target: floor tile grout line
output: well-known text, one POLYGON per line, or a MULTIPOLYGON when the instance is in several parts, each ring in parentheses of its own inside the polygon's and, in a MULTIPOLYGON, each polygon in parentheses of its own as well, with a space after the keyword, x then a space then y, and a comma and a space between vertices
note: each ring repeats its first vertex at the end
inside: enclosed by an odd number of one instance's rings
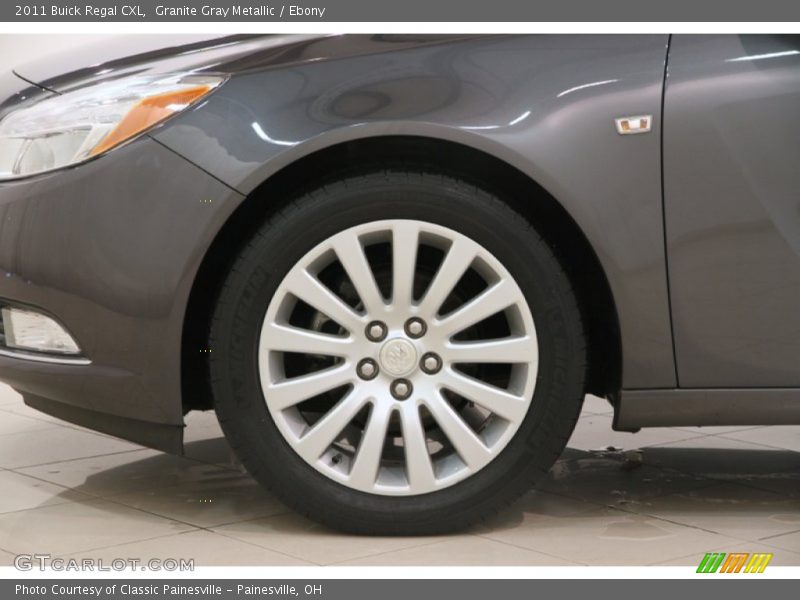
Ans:
MULTIPOLYGON (((302 558, 293 554, 272 548, 268 548, 240 538, 235 537, 231 535, 227 535, 223 532, 215 530, 210 527, 203 527, 204 530, 215 535, 218 535, 235 542, 240 542, 261 550, 268 550, 287 557, 288 558, 294 558, 298 560, 322 567, 324 564, 315 562, 306 558, 302 558)), ((234 525, 241 521, 237 521, 234 523, 228 523, 228 525, 234 525)), ((214 527, 223 527, 223 525, 214 525, 214 527)), ((262 517, 267 519, 272 517, 262 517)), ((280 513, 283 514, 291 514, 289 513, 280 513)), ((281 515, 272 515, 277 516, 281 515)))
POLYGON ((196 528, 195 530, 191 530, 176 532, 139 539, 131 540, 100 546, 85 549, 77 550, 73 552, 66 553, 63 557, 68 557, 73 555, 104 550, 115 547, 151 541, 195 532, 201 528, 196 528))
MULTIPOLYGON (((97 493, 80 491, 76 488, 60 484, 35 476, 9 469, 8 471, 20 476, 29 478, 62 488, 65 491, 69 491, 86 496, 86 498, 71 500, 66 500, 57 504, 45 504, 15 511, 9 511, 0 515, 39 509, 66 503, 88 503, 98 501, 109 501, 121 506, 139 511, 148 514, 194 527, 201 527, 200 525, 148 510, 128 504, 117 498, 121 496, 147 490, 137 490, 133 492, 122 492, 118 494, 102 495, 97 493)), ((283 512, 262 515, 241 521, 227 521, 209 526, 210 527, 219 527, 254 520, 289 514, 291 510, 287 509, 283 512)), ((219 468, 223 468, 218 465, 210 463, 202 463, 219 468)), ((88 459, 97 457, 84 457, 88 459)), ((60 464, 58 463, 46 463, 50 464, 60 464)))
POLYGON ((764 538, 759 538, 758 541, 768 540, 773 539, 779 537, 800 533, 800 528, 795 530, 794 530, 763 537, 764 538))
MULTIPOLYGON (((572 496, 566 493, 554 491, 549 489, 547 490, 540 490, 535 488, 531 490, 538 494, 545 493, 569 500, 582 502, 592 506, 589 508, 614 508, 614 505, 605 502, 589 500, 576 496, 572 496)), ((583 513, 576 513, 568 516, 576 516, 583 513)))
MULTIPOLYGON (((699 440, 701 438, 710 438, 716 440, 723 440, 729 442, 757 446, 759 450, 781 450, 785 452, 798 453, 798 451, 790 448, 745 440, 726 436, 739 433, 746 430, 739 430, 734 432, 726 433, 708 434, 699 436, 695 438, 684 439, 641 447, 643 448, 657 448, 661 449, 678 448, 682 442, 699 440)), ((759 429, 769 427, 755 427, 750 429, 759 429)), ((736 451, 735 447, 729 450, 736 451)), ((749 448, 745 450, 753 450, 749 448)))
POLYGON ((0 512, 0 519, 8 515, 12 515, 52 507, 61 506, 72 503, 72 504, 95 500, 100 498, 88 497, 84 499, 65 499, 59 502, 42 504, 26 508, 0 512))
MULTIPOLYGON (((664 447, 663 444, 680 444, 678 443, 709 437, 713 437, 709 434, 702 434, 700 435, 688 435, 685 437, 667 442, 663 442, 650 444, 640 445, 634 448, 622 448, 616 449, 612 452, 619 453, 637 451, 641 451, 650 448, 657 448, 664 447)), ((587 449, 577 448, 569 444, 570 439, 567 443, 565 450, 569 449, 575 451, 596 453, 594 452, 602 452, 598 449, 587 449)), ((679 430, 684 434, 689 434, 690 432, 679 430)), ((621 433, 619 432, 611 432, 614 433, 621 433)))
POLYGON ((746 440, 741 440, 736 438, 728 437, 720 433, 717 437, 733 442, 739 442, 761 446, 765 448, 772 449, 777 449, 782 450, 787 452, 798 453, 798 450, 793 449, 775 445, 767 444, 759 442, 753 442, 746 440))
MULTIPOLYGON (((121 492, 102 493, 84 491, 72 486, 68 486, 39 476, 23 472, 26 469, 37 468, 43 466, 58 464, 63 464, 67 462, 76 462, 109 456, 114 456, 118 454, 113 454, 109 455, 103 455, 93 456, 54 463, 47 463, 40 465, 21 467, 13 469, 5 469, 0 466, 0 472, 4 470, 18 475, 34 479, 41 482, 58 486, 70 491, 100 499, 105 499, 117 496, 134 493, 143 492, 159 487, 154 483, 154 488, 149 487, 145 488, 129 490, 121 492)), ((231 471, 219 465, 211 463, 198 463, 205 466, 214 467, 226 472, 231 471)), ((144 451, 150 449, 145 448, 134 452, 144 451)), ((157 475, 152 478, 157 479, 157 475)), ((194 463, 196 461, 189 461, 194 463)))
MULTIPOLYGON (((726 436, 730 434, 716 434, 712 437, 729 442, 757 446, 759 451, 768 450, 772 451, 779 450, 796 454, 798 451, 793 449, 780 446, 770 445, 759 442, 755 442, 747 440, 742 440, 726 436)), ((730 432, 734 434, 740 432, 730 432)), ((734 447, 730 450, 736 450, 734 447)), ((753 450, 748 448, 746 450, 753 450)))
MULTIPOLYGON (((693 477, 698 477, 705 480, 717 482, 717 484, 727 483, 730 484, 740 485, 761 491, 768 491, 791 499, 794 497, 772 490, 750 485, 747 482, 735 481, 723 477, 705 474, 699 475, 696 473, 674 467, 668 467, 655 463, 642 461, 642 464, 664 471, 672 471, 693 477)), ((797 452, 790 449, 773 446, 769 446, 731 438, 722 438, 727 441, 736 442, 742 441, 744 443, 757 445, 767 449, 780 449, 789 452, 797 452)), ((653 496, 647 499, 654 499, 666 497, 674 494, 674 492, 669 492, 653 496)), ((669 446, 647 446, 646 448, 664 448, 669 446)), ((721 434, 719 435, 713 435, 710 437, 723 437, 721 434)))
POLYGON ((763 428, 768 426, 744 426, 718 425, 720 426, 713 425, 708 426, 695 426, 694 428, 690 426, 684 426, 672 427, 668 428, 683 431, 689 431, 694 429, 706 427, 710 428, 715 427, 728 428, 737 427, 733 430, 725 433, 704 433, 701 435, 712 437, 723 435, 727 433, 736 433, 744 431, 763 428))
MULTIPOLYGON (((695 434, 697 435, 692 435, 669 442, 664 442, 660 444, 679 444, 684 442, 698 440, 703 438, 712 437, 710 434, 695 434)), ((650 448, 663 447, 663 445, 657 444, 646 444, 632 450, 644 450, 650 448)), ((690 432, 682 430, 679 430, 683 433, 689 434, 690 432)))
MULTIPOLYGON (((0 411, 4 412, 23 419, 32 420, 48 424, 53 428, 59 427, 64 429, 68 429, 107 439, 120 441, 138 445, 122 438, 99 431, 88 429, 71 422, 51 417, 45 413, 40 413, 44 416, 21 414, 13 410, 10 410, 0 405, 0 411)), ((207 439, 223 439, 224 435, 220 432, 219 437, 201 439, 192 441, 198 442, 207 439)), ((0 434, 0 436, 7 435, 14 435, 27 432, 18 430, 17 432, 10 432, 6 434, 0 434)), ((143 446, 139 449, 153 449, 143 446)))
MULTIPOLYGON (((704 528, 690 523, 686 523, 651 513, 645 512, 640 512, 629 510, 619 507, 608 507, 610 508, 631 514, 647 517, 684 527, 694 529, 713 534, 748 542, 758 542, 763 538, 755 538, 743 537, 738 534, 732 534, 704 528)), ((788 534, 793 532, 784 532, 788 534)), ((796 530, 795 533, 800 530, 796 530)))
MULTIPOLYGON (((666 562, 687 558, 691 556, 695 556, 695 563, 699 564, 699 563, 703 556, 707 552, 716 552, 726 547, 730 547, 730 544, 721 544, 721 545, 708 548, 700 553, 682 555, 666 559, 661 561, 649 563, 642 566, 657 566, 661 565, 666 562)), ((746 540, 740 540, 743 541, 748 541, 746 540)))
POLYGON ((608 507, 615 510, 629 514, 634 515, 651 518, 657 520, 669 523, 678 526, 701 531, 715 535, 719 535, 727 537, 732 537, 720 532, 708 529, 688 523, 684 523, 670 519, 669 518, 644 512, 631 511, 621 507, 608 507))
MULTIPOLYGON (((74 488, 41 478, 21 471, 27 469, 50 465, 54 465, 109 456, 141 452, 147 448, 136 449, 31 465, 10 468, 0 467, 0 469, 53 485, 87 496, 83 502, 98 500, 105 500, 164 519, 190 526, 189 530, 107 546, 101 546, 96 549, 101 549, 189 533, 199 530, 203 530, 252 546, 267 550, 305 562, 314 562, 307 559, 284 552, 271 547, 249 542, 220 532, 211 528, 281 516, 290 512, 262 516, 244 520, 227 522, 205 527, 120 502, 116 502, 110 497, 80 491, 74 488)), ((646 510, 641 512, 617 505, 595 501, 549 490, 542 490, 541 493, 573 499, 594 507, 607 509, 667 522, 677 526, 693 529, 732 539, 740 539, 722 532, 711 530, 652 514, 646 510)), ((796 451, 786 447, 758 443, 727 436, 743 431, 758 429, 758 427, 751 427, 728 433, 708 433, 692 436, 671 442, 666 442, 667 446, 660 444, 653 444, 636 449, 641 450, 652 448, 667 448, 690 440, 711 439, 722 439, 730 442, 746 444, 765 449, 792 452, 796 451)), ((772 493, 781 497, 792 498, 784 493, 760 487, 749 482, 735 481, 717 476, 703 475, 699 477, 711 488, 726 483, 772 493)), ((241 473, 241 469, 232 465, 203 460, 188 456, 182 457, 196 464, 206 465, 232 472, 241 473)), ((523 549, 561 560, 572 560, 535 549, 527 548, 512 543, 478 534, 468 534, 513 547, 523 549)), ((693 471, 647 462, 641 463, 662 472, 670 471, 694 477, 698 477, 693 471)), ((352 559, 375 557, 407 549, 419 548, 433 544, 441 543, 445 540, 434 540, 405 548, 384 551, 352 559)), ((743 542, 757 543, 798 533, 799 529, 775 534, 756 539, 740 538, 743 542)), ((643 499, 652 500, 676 494, 677 492, 658 493, 643 499)), ((36 419, 54 426, 59 426, 86 433, 93 433, 44 420, 36 419)), ((8 514, 57 505, 52 504, 44 506, 3 513, 8 514)), ((31 419, 35 418, 7 411, 21 418, 31 419)), ((684 434, 689 432, 675 427, 684 434)), ((792 550, 780 548, 788 552, 793 552, 792 550)), ((74 502, 72 499, 63 502, 74 502)), ((346 561, 331 564, 342 564, 346 561)), ((28 432, 20 431, 19 434, 28 432)), ((605 416, 598 414, 594 416, 605 416)))
MULTIPOLYGON (((132 506, 122 504, 118 502, 114 502, 110 499, 97 496, 91 496, 87 494, 87 498, 83 499, 70 500, 65 502, 60 502, 56 504, 44 504, 26 509, 15 511, 10 511, 6 513, 0 513, 0 519, 5 515, 17 513, 33 511, 38 511, 54 507, 62 506, 66 504, 75 504, 80 505, 95 504, 101 502, 112 502, 120 506, 155 516, 165 520, 177 522, 183 524, 194 526, 194 525, 154 513, 150 513, 132 506)), ((72 488, 66 488, 72 490, 72 488)))
POLYGON ((139 452, 147 448, 136 448, 138 449, 127 450, 116 452, 96 454, 85 456, 76 457, 69 459, 39 463, 28 465, 22 465, 11 467, 5 467, 7 470, 14 471, 21 469, 26 469, 61 464, 71 462, 78 460, 96 458, 108 456, 114 456, 128 453, 139 452))
MULTIPOLYGON (((685 476, 696 477, 710 481, 717 481, 716 479, 703 475, 698 475, 689 471, 685 471, 674 467, 669 467, 656 463, 646 462, 643 460, 641 464, 657 470, 663 473, 674 472, 685 476)), ((650 497, 650 499, 663 496, 661 495, 650 497)), ((569 460, 582 460, 579 458, 577 459, 566 459, 569 460)), ((651 448, 656 446, 647 446, 646 448, 651 448)), ((668 493, 662 495, 670 495, 668 493)))
MULTIPOLYGON (((145 447, 135 448, 135 449, 116 452, 93 455, 83 456, 62 460, 21 466, 9 467, 4 467, 0 466, 0 470, 7 470, 16 472, 20 472, 25 469, 29 469, 53 465, 75 462, 119 455, 129 453, 150 451, 161 452, 156 449, 145 447)), ((163 454, 186 460, 193 463, 197 464, 217 467, 228 471, 232 471, 240 473, 248 473, 236 467, 211 461, 206 461, 185 455, 162 452, 156 456, 163 454)))
POLYGON ((316 564, 310 561, 279 551, 264 547, 236 538, 222 534, 206 526, 193 526, 191 530, 170 533, 168 534, 139 539, 81 550, 68 553, 71 555, 88 552, 93 552, 99 550, 104 550, 117 547, 151 541, 171 537, 175 537, 201 531, 216 535, 257 548, 264 550, 269 550, 287 557, 296 559, 307 563, 316 564))
POLYGON ((19 476, 28 478, 58 487, 62 488, 66 491, 70 491, 79 494, 94 498, 102 498, 94 493, 79 490, 74 487, 65 485, 37 476, 11 469, 6 470, 19 476))
MULTIPOLYGON (((620 508, 618 510, 667 522, 672 524, 697 530, 745 542, 756 543, 760 542, 762 538, 757 538, 745 537, 738 534, 724 533, 724 532, 712 530, 688 523, 684 523, 679 521, 675 521, 666 517, 661 516, 650 513, 640 513, 632 511, 626 511, 620 508)), ((793 532, 785 532, 787 534, 793 532)))
MULTIPOLYGON (((177 518, 168 516, 146 509, 123 503, 112 498, 101 498, 101 500, 113 503, 117 505, 163 519, 197 528, 208 527, 216 527, 223 526, 227 524, 234 524, 245 521, 237 521, 216 525, 202 526, 177 518)), ((263 515, 259 517, 255 519, 270 518, 274 516, 278 516, 285 513, 277 513, 273 515, 263 515)))
POLYGON ((456 537, 472 537, 479 538, 482 536, 472 533, 465 532, 457 536, 449 535, 443 535, 438 539, 428 542, 424 542, 417 545, 410 546, 383 551, 372 554, 351 558, 344 561, 340 561, 332 563, 328 563, 322 566, 346 566, 344 563, 355 560, 362 560, 393 553, 421 548, 445 542, 455 538, 456 537))
POLYGON ((0 408, 0 412, 5 412, 5 415, 9 415, 21 419, 31 421, 37 425, 42 424, 42 426, 29 429, 12 430, 4 432, 0 432, 0 438, 9 435, 17 435, 25 433, 30 433, 44 431, 57 428, 67 429, 68 427, 60 423, 56 423, 39 419, 32 418, 7 411, 3 411, 0 408))
MULTIPOLYGON (((738 538, 734 536, 715 531, 709 530, 684 523, 676 522, 659 516, 634 512, 611 506, 606 506, 606 508, 620 512, 667 522, 673 525, 685 528, 698 530, 710 534, 734 540, 737 539, 744 542, 750 542, 754 541, 744 538, 738 538)), ((542 553, 563 560, 571 560, 560 555, 550 554, 538 549, 529 548, 510 542, 491 537, 490 533, 488 534, 480 534, 481 536, 494 541, 499 541, 517 547, 542 553)), ((722 547, 728 544, 723 544, 718 547, 722 547)))
POLYGON ((723 482, 742 486, 756 491, 773 493, 786 499, 800 502, 800 496, 793 496, 789 494, 776 491, 767 487, 762 487, 757 485, 750 481, 746 481, 725 479, 719 479, 723 482))
POLYGON ((254 547, 275 552, 279 554, 318 566, 328 566, 306 558, 303 558, 287 552, 258 544, 253 542, 236 537, 214 529, 208 529, 213 533, 229 539, 247 544, 254 547))
MULTIPOLYGON (((118 440, 122 439, 99 431, 91 430, 68 421, 58 419, 54 420, 54 417, 48 418, 21 414, 15 411, 0 407, 0 411, 7 413, 20 418, 33 420, 39 422, 48 424, 53 428, 59 427, 65 429, 81 432, 109 439, 118 440)), ((20 431, 9 434, 0 434, 0 436, 17 434, 26 432, 20 431)))
POLYGON ((194 528, 198 527, 197 525, 174 518, 166 516, 129 505, 117 502, 109 498, 92 496, 85 499, 73 500, 52 505, 42 505, 19 511, 14 511, 7 513, 0 514, 0 518, 5 514, 12 514, 16 512, 37 511, 53 507, 62 506, 65 504, 89 505, 104 502, 112 503, 119 506, 158 518, 158 519, 183 525, 187 525, 194 528))
POLYGON ((67 430, 70 428, 58 425, 54 425, 49 427, 15 431, 11 432, 0 433, 0 441, 7 437, 14 436, 18 436, 26 434, 43 434, 47 432, 51 432, 56 429, 67 430))
MULTIPOLYGON (((274 515, 258 517, 251 519, 247 519, 230 523, 223 525, 218 525, 210 526, 210 530, 214 532, 236 540, 243 541, 239 538, 213 528, 239 524, 243 524, 256 521, 275 518, 280 516, 294 514, 291 510, 287 510, 287 512, 274 515)), ((326 566, 340 563, 317 563, 304 558, 286 553, 283 553, 289 556, 317 564, 321 566, 326 566)), ((250 544, 263 549, 271 550, 281 552, 272 547, 262 545, 255 542, 248 542, 250 544)), ((406 548, 417 547, 421 547, 430 543, 424 543, 422 544, 408 547, 406 548)), ((372 555, 367 555, 362 557, 356 557, 347 560, 353 560, 357 558, 365 558, 372 555)), ((433 540, 430 544, 438 543, 440 540, 433 540)), ((470 536, 475 534, 466 534, 470 536)), ((442 536, 443 539, 448 536, 442 536)))
POLYGON ((210 465, 215 466, 231 471, 242 473, 242 470, 234 466, 210 461, 206 461, 185 455, 180 455, 181 457, 196 463, 210 465))
MULTIPOLYGON (((672 471, 693 477, 699 477, 703 479, 720 482, 721 483, 731 483, 730 480, 705 474, 699 475, 694 472, 674 467, 669 467, 656 463, 648 462, 643 459, 642 464, 661 470, 663 472, 668 471, 672 471)), ((652 497, 651 499, 663 497, 670 494, 668 493, 652 497)), ((664 448, 664 446, 647 446, 646 448, 664 448)), ((728 441, 739 441, 728 438, 724 438, 728 441)), ((793 452, 792 450, 782 448, 783 450, 793 452)), ((766 446, 765 446, 765 448, 775 448, 766 446)))
POLYGON ((490 537, 488 534, 478 534, 479 537, 495 542, 497 542, 508 545, 515 548, 536 552, 552 558, 565 561, 583 566, 588 566, 588 564, 578 561, 572 560, 560 555, 548 553, 541 550, 530 548, 511 542, 490 537))

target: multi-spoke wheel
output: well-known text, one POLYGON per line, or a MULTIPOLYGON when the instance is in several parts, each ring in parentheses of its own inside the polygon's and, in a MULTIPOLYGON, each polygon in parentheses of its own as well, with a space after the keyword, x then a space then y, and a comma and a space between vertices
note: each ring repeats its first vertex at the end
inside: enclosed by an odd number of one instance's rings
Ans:
POLYGON ((226 435, 247 468, 261 481, 311 517, 348 530, 384 533, 416 533, 447 530, 465 525, 518 494, 551 465, 569 436, 582 399, 584 356, 581 323, 574 296, 559 263, 528 223, 491 195, 459 181, 420 173, 387 172, 340 181, 299 199, 268 222, 242 252, 223 289, 212 328, 211 372, 217 410, 226 435))
POLYGON ((260 338, 259 365, 264 398, 274 422, 295 452, 321 472, 350 487, 375 494, 422 494, 451 485, 475 473, 497 456, 518 429, 528 410, 536 382, 538 351, 534 321, 523 292, 497 258, 479 244, 454 230, 424 221, 399 219, 377 221, 349 228, 314 246, 285 276, 268 307, 260 338))

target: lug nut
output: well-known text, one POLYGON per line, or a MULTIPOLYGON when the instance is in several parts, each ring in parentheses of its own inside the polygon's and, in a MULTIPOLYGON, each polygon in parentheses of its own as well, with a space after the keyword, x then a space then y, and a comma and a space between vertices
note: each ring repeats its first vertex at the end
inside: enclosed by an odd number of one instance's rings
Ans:
POLYGON ((365 332, 368 339, 374 342, 380 342, 387 336, 388 330, 387 326, 382 321, 372 321, 367 326, 365 332))
POLYGON ((360 360, 357 366, 357 372, 359 377, 365 380, 370 380, 375 378, 378 374, 379 369, 377 364, 374 360, 367 358, 360 360))
POLYGON ((439 372, 442 366, 442 360, 438 355, 432 352, 424 354, 420 362, 420 369, 426 373, 431 375, 439 372))
POLYGON ((407 320, 404 328, 407 335, 412 338, 420 338, 426 333, 427 327, 425 323, 421 318, 414 317, 407 320))
POLYGON ((404 400, 410 397, 413 391, 413 387, 410 381, 406 379, 398 379, 393 381, 390 387, 390 390, 393 397, 398 400, 404 400))

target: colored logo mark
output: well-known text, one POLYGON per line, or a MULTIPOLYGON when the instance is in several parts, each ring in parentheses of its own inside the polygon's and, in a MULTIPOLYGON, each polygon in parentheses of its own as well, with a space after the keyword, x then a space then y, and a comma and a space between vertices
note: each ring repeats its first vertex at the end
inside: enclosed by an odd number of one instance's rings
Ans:
POLYGON ((696 571, 698 573, 763 573, 769 563, 773 557, 773 553, 706 553, 704 557, 701 561, 696 571))

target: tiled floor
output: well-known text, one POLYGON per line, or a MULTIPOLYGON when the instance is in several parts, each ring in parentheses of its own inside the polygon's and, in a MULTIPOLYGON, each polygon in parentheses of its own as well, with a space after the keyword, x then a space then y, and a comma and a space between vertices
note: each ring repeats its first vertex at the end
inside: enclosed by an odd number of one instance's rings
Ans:
POLYGON ((18 395, 0 384, 0 564, 10 564, 14 554, 39 552, 65 557, 146 558, 194 558, 197 565, 271 565, 334 564, 365 565, 696 565, 707 550, 774 552, 773 565, 800 565, 800 428, 731 427, 650 429, 635 435, 612 431, 609 406, 590 396, 569 447, 539 491, 532 491, 486 525, 460 535, 420 538, 352 537, 329 531, 290 512, 242 472, 231 455, 212 413, 189 414, 185 457, 170 456, 60 422, 25 407, 18 395))

